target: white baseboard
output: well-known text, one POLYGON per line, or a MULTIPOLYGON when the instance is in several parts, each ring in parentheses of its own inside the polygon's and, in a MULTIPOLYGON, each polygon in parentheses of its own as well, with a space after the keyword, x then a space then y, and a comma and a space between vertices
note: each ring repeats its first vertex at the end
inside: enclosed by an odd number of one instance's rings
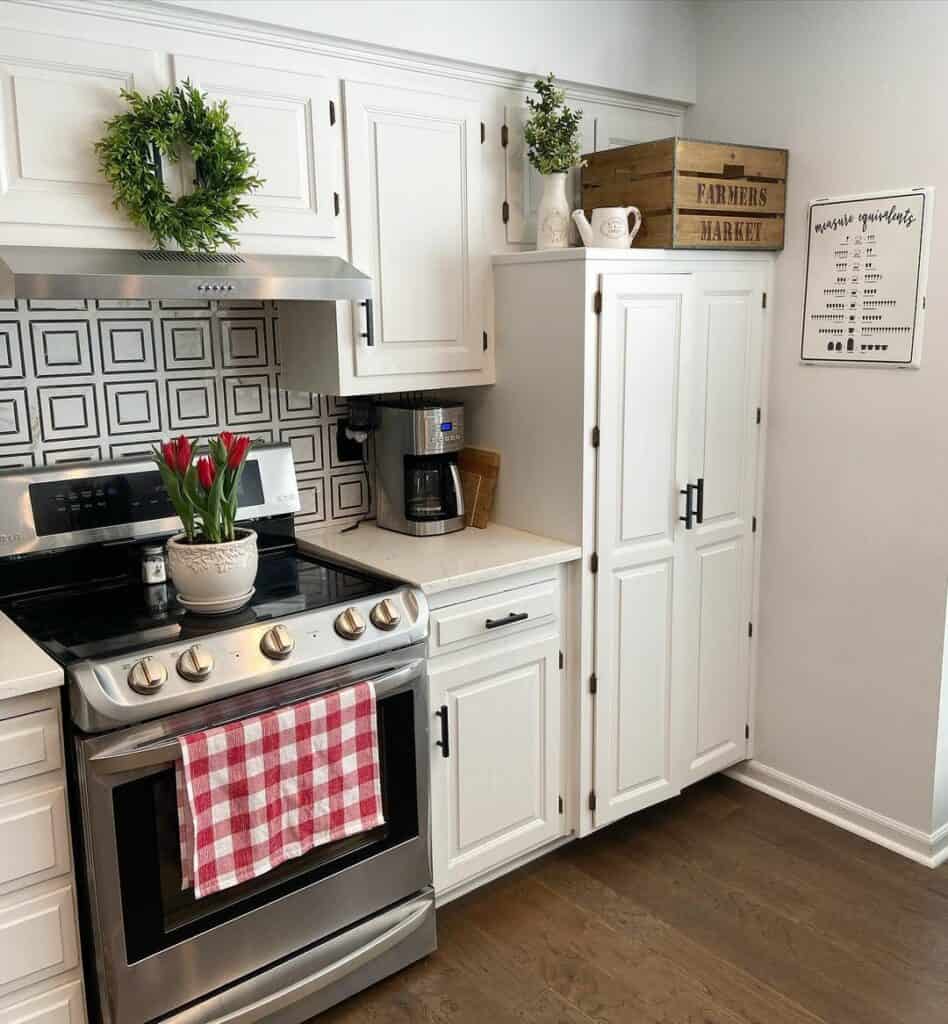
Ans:
POLYGON ((934 869, 948 860, 948 824, 932 833, 926 833, 775 769, 755 760, 749 760, 725 772, 729 777, 924 865, 934 869))

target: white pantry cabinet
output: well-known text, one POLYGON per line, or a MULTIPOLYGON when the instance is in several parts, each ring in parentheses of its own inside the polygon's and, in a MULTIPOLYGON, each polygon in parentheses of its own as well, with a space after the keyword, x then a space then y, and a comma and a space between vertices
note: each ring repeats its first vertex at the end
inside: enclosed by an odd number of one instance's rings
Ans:
POLYGON ((431 717, 432 846, 435 890, 439 897, 513 864, 521 857, 567 834, 564 803, 563 642, 560 629, 562 590, 559 567, 443 594, 433 599, 429 648, 429 682, 431 717))
POLYGON ((188 79, 213 101, 225 101, 233 123, 256 158, 256 174, 265 180, 263 186, 252 194, 251 203, 259 215, 240 224, 240 237, 265 236, 332 238, 338 235, 335 174, 339 128, 335 121, 330 80, 322 76, 209 59, 205 57, 174 54, 173 59, 175 81, 188 79))
POLYGON ((503 450, 505 467, 493 511, 499 522, 583 545, 586 566, 580 587, 579 668, 581 683, 578 789, 581 834, 678 792, 682 787, 748 756, 755 587, 763 365, 770 256, 757 254, 576 250, 495 257, 499 386, 468 398, 467 429, 471 443, 503 450))

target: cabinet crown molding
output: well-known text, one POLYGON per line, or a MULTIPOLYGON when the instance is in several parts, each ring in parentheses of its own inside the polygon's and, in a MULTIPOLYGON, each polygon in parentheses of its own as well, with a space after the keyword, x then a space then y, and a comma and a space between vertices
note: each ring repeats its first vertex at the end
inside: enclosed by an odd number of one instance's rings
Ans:
MULTIPOLYGON (((8 0, 12 4, 24 7, 37 7, 118 21, 127 21, 175 30, 191 30, 205 34, 345 60, 359 61, 392 69, 453 78, 475 84, 529 92, 536 76, 424 54, 416 54, 375 44, 349 41, 300 29, 291 29, 237 16, 198 11, 155 0, 8 0)), ((573 101, 597 103, 621 108, 677 114, 687 109, 688 104, 565 80, 558 83, 573 101)))

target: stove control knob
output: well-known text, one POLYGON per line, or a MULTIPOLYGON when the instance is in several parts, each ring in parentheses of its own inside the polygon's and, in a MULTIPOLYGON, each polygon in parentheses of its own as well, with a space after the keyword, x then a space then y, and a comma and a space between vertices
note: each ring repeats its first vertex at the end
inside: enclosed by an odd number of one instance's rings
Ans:
POLYGON ((260 648, 263 654, 271 660, 282 660, 290 656, 296 643, 285 626, 278 624, 267 630, 261 639, 260 648))
POLYGON ((338 615, 334 623, 335 630, 340 637, 347 640, 356 640, 364 634, 366 627, 365 620, 356 608, 350 607, 338 615))
POLYGON ((207 649, 199 645, 194 645, 187 649, 179 658, 177 664, 177 671, 181 677, 190 682, 201 682, 209 677, 214 667, 214 661, 207 649))
POLYGON ((167 671, 162 663, 151 657, 146 657, 134 665, 128 675, 128 684, 132 690, 140 694, 147 695, 158 691, 167 680, 167 671))
POLYGON ((374 606, 370 614, 371 623, 377 628, 384 631, 390 631, 396 628, 400 621, 400 615, 397 606, 393 600, 386 598, 374 606))

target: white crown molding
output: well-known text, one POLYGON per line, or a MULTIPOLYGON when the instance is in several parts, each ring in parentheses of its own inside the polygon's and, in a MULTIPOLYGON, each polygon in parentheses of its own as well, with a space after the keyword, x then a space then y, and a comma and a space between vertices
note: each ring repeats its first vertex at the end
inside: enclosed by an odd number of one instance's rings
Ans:
POLYGON ((934 868, 948 860, 948 824, 930 834, 886 816, 757 761, 751 760, 730 769, 726 774, 735 780, 928 867, 934 868))
MULTIPOLYGON (((537 75, 527 75, 502 69, 344 39, 297 29, 286 28, 240 17, 199 11, 153 0, 9 0, 14 4, 26 7, 42 8, 175 30, 189 30, 212 36, 339 59, 357 61, 391 69, 427 74, 499 88, 529 91, 537 75)), ((593 102, 622 108, 678 115, 688 109, 688 104, 569 81, 560 81, 568 97, 576 102, 593 102)))

